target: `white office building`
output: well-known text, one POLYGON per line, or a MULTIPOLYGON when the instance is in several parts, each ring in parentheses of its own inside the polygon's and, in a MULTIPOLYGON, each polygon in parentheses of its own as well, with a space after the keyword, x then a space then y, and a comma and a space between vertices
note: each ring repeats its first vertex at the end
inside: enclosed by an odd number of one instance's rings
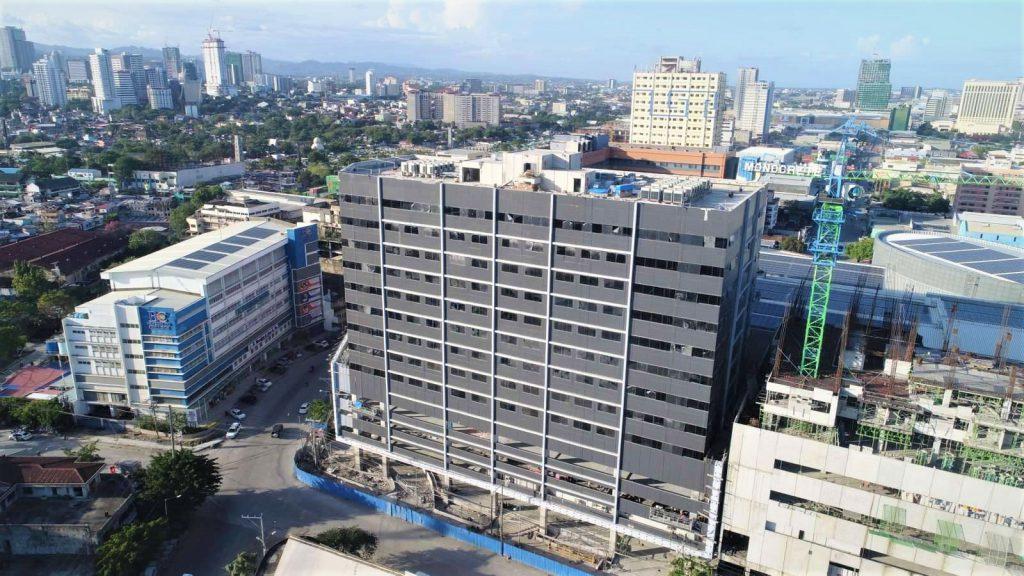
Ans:
POLYGON ((713 147, 720 141, 725 83, 725 74, 715 72, 700 72, 700 60, 688 60, 681 57, 663 57, 653 70, 634 72, 630 122, 630 144, 641 144, 696 147, 713 147))
POLYGON ((215 97, 226 95, 226 70, 224 58, 225 52, 224 42, 218 37, 214 37, 212 31, 203 42, 201 47, 205 72, 206 94, 215 97))
POLYGON ((56 61, 48 56, 44 56, 33 64, 33 72, 36 80, 39 100, 42 105, 48 108, 62 107, 67 103, 66 86, 62 72, 56 61))
POLYGON ((321 287, 316 225, 293 226, 277 221, 255 221, 234 225, 213 233, 197 236, 101 273, 110 284, 110 293, 80 305, 63 321, 65 342, 75 386, 76 412, 119 416, 125 412, 158 413, 171 409, 185 413, 190 422, 199 423, 215 418, 220 412, 211 408, 225 387, 250 368, 252 361, 263 358, 267 350, 295 327, 310 327, 322 322, 321 287))
POLYGON ((121 103, 116 92, 110 53, 104 49, 97 48, 94 53, 89 55, 89 60, 94 97, 92 99, 93 110, 98 113, 108 113, 121 107, 121 103))
POLYGON ((364 90, 366 95, 371 97, 376 95, 375 75, 373 70, 366 70, 365 77, 365 85, 364 90))
POLYGON ((956 122, 955 129, 964 134, 997 134, 1010 129, 1021 85, 1017 82, 999 81, 967 80, 964 84, 956 122))
POLYGON ((774 91, 774 83, 765 81, 755 81, 746 85, 742 91, 743 97, 742 105, 737 106, 735 129, 749 132, 752 140, 763 141, 770 130, 774 91))

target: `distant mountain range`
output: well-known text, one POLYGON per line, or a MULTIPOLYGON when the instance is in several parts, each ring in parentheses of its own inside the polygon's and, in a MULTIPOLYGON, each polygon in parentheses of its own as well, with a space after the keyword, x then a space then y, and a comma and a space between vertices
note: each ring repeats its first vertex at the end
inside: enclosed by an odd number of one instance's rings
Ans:
MULTIPOLYGON (((265 73, 301 77, 324 76, 334 76, 346 81, 349 67, 355 68, 357 79, 360 83, 366 70, 373 69, 378 76, 393 75, 403 78, 416 77, 427 77, 440 80, 461 80, 465 78, 478 78, 491 81, 512 82, 530 82, 538 78, 559 81, 579 81, 579 78, 552 77, 524 74, 501 74, 467 71, 449 68, 427 68, 379 62, 323 62, 315 60, 306 60, 299 62, 276 60, 263 57, 262 62, 265 73)), ((36 52, 45 53, 56 50, 61 51, 66 57, 77 58, 86 58, 94 49, 57 45, 50 45, 35 43, 36 52)), ((162 61, 162 50, 137 46, 120 46, 108 48, 111 53, 129 52, 142 54, 144 59, 162 61)), ((197 56, 183 54, 183 57, 201 59, 197 56)))

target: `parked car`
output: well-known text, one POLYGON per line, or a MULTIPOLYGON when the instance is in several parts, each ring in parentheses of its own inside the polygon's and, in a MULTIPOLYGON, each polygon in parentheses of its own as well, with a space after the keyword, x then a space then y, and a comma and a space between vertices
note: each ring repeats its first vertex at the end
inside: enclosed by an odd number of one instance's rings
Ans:
POLYGON ((263 392, 265 392, 269 390, 273 384, 270 380, 262 379, 265 381, 259 384, 258 383, 259 389, 263 392))
POLYGON ((240 422, 233 422, 230 426, 226 434, 226 439, 233 439, 237 437, 239 433, 241 426, 240 422))
POLYGON ((239 421, 242 421, 246 419, 247 415, 238 408, 232 408, 229 412, 230 416, 234 418, 239 421))
POLYGON ((15 430, 10 433, 10 439, 18 441, 24 441, 31 440, 33 437, 32 433, 25 430, 15 430))
POLYGON ((259 377, 255 379, 257 384, 262 386, 266 385, 270 386, 271 382, 268 378, 259 377))
POLYGON ((298 415, 303 415, 307 414, 309 406, 309 403, 305 403, 301 404, 298 410, 298 415))
POLYGON ((329 341, 325 339, 316 342, 316 345, 322 349, 328 349, 331 345, 329 341))
POLYGON ((278 438, 283 430, 283 425, 281 424, 275 424, 272 428, 271 432, 271 436, 275 438, 278 438))

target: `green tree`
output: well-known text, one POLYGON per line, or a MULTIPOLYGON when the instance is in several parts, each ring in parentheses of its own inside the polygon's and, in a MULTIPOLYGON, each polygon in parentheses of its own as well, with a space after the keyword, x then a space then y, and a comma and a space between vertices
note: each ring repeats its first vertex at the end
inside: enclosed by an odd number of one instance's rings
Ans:
POLYGON ((52 286, 46 275, 46 271, 41 267, 28 263, 19 261, 15 263, 12 281, 12 287, 18 296, 28 301, 36 301, 42 293, 52 286))
POLYGON ((15 420, 20 424, 32 428, 40 428, 63 434, 70 430, 74 424, 74 418, 58 399, 50 400, 33 400, 19 406, 13 415, 15 420))
POLYGON ((131 524, 121 528, 109 536, 105 542, 98 547, 96 561, 96 576, 122 576, 140 573, 151 560, 155 557, 167 536, 167 519, 160 518, 152 521, 131 524))
POLYGON ((668 576, 712 576, 712 571, 710 565, 706 562, 700 559, 689 556, 681 556, 674 559, 671 564, 672 570, 668 576))
POLYGON ((331 407, 329 403, 323 400, 315 400, 311 402, 310 401, 307 413, 307 418, 319 422, 325 422, 329 420, 331 415, 331 407))
POLYGON ((863 237, 855 242, 847 245, 845 249, 845 253, 848 258, 861 262, 870 262, 873 255, 873 239, 869 237, 863 237))
POLYGON ((786 236, 780 242, 780 249, 786 251, 803 253, 806 249, 806 244, 797 237, 795 236, 786 236))
POLYGON ((372 557, 376 550, 378 543, 377 536, 356 526, 329 529, 311 538, 317 543, 342 552, 366 558, 372 557))
POLYGON ((45 317, 54 320, 62 319, 74 310, 75 302, 73 298, 67 293, 61 290, 52 290, 42 294, 37 301, 37 309, 40 314, 45 317))
POLYGON ((132 178, 134 171, 144 169, 145 165, 139 160, 132 156, 125 155, 119 157, 114 163, 113 170, 115 177, 122 183, 132 178))
POLYGON ((134 231, 129 237, 128 242, 128 250, 134 256, 143 256, 159 249, 166 245, 166 238, 162 235, 154 230, 148 229, 134 231))
POLYGON ((152 509, 163 507, 165 499, 170 498, 168 505, 169 514, 173 518, 182 519, 184 514, 194 511, 209 497, 217 493, 222 483, 222 476, 216 461, 205 455, 196 454, 189 450, 178 450, 158 453, 141 474, 141 487, 139 491, 139 498, 152 509))
POLYGON ((226 573, 230 576, 251 576, 255 573, 257 566, 256 554, 251 552, 243 551, 238 554, 225 568, 226 573))
POLYGON ((65 449, 64 451, 65 455, 75 457, 77 462, 95 462, 100 460, 98 445, 98 440, 84 444, 76 449, 65 449))
POLYGON ((0 397, 0 425, 10 427, 19 424, 18 416, 20 415, 21 406, 30 402, 28 399, 19 397, 0 397))
POLYGON ((7 362, 15 358, 18 351, 24 347, 27 341, 26 337, 17 325, 10 325, 6 326, 0 326, 0 362, 7 362))

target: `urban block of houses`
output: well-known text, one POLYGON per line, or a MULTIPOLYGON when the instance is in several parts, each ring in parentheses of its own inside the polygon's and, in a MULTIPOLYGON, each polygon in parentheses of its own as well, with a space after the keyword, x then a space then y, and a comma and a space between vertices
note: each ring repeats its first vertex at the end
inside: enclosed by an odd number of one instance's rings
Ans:
POLYGON ((78 462, 74 457, 58 456, 0 456, 0 555, 92 555, 110 532, 134 518, 133 497, 129 481, 119 474, 103 474, 107 466, 104 462, 78 462))
POLYGON ((123 252, 127 244, 127 230, 103 231, 86 231, 74 228, 65 228, 1 246, 0 247, 0 276, 12 276, 15 262, 21 261, 37 265, 45 269, 52 280, 62 283, 74 283, 83 281, 103 263, 123 252))

